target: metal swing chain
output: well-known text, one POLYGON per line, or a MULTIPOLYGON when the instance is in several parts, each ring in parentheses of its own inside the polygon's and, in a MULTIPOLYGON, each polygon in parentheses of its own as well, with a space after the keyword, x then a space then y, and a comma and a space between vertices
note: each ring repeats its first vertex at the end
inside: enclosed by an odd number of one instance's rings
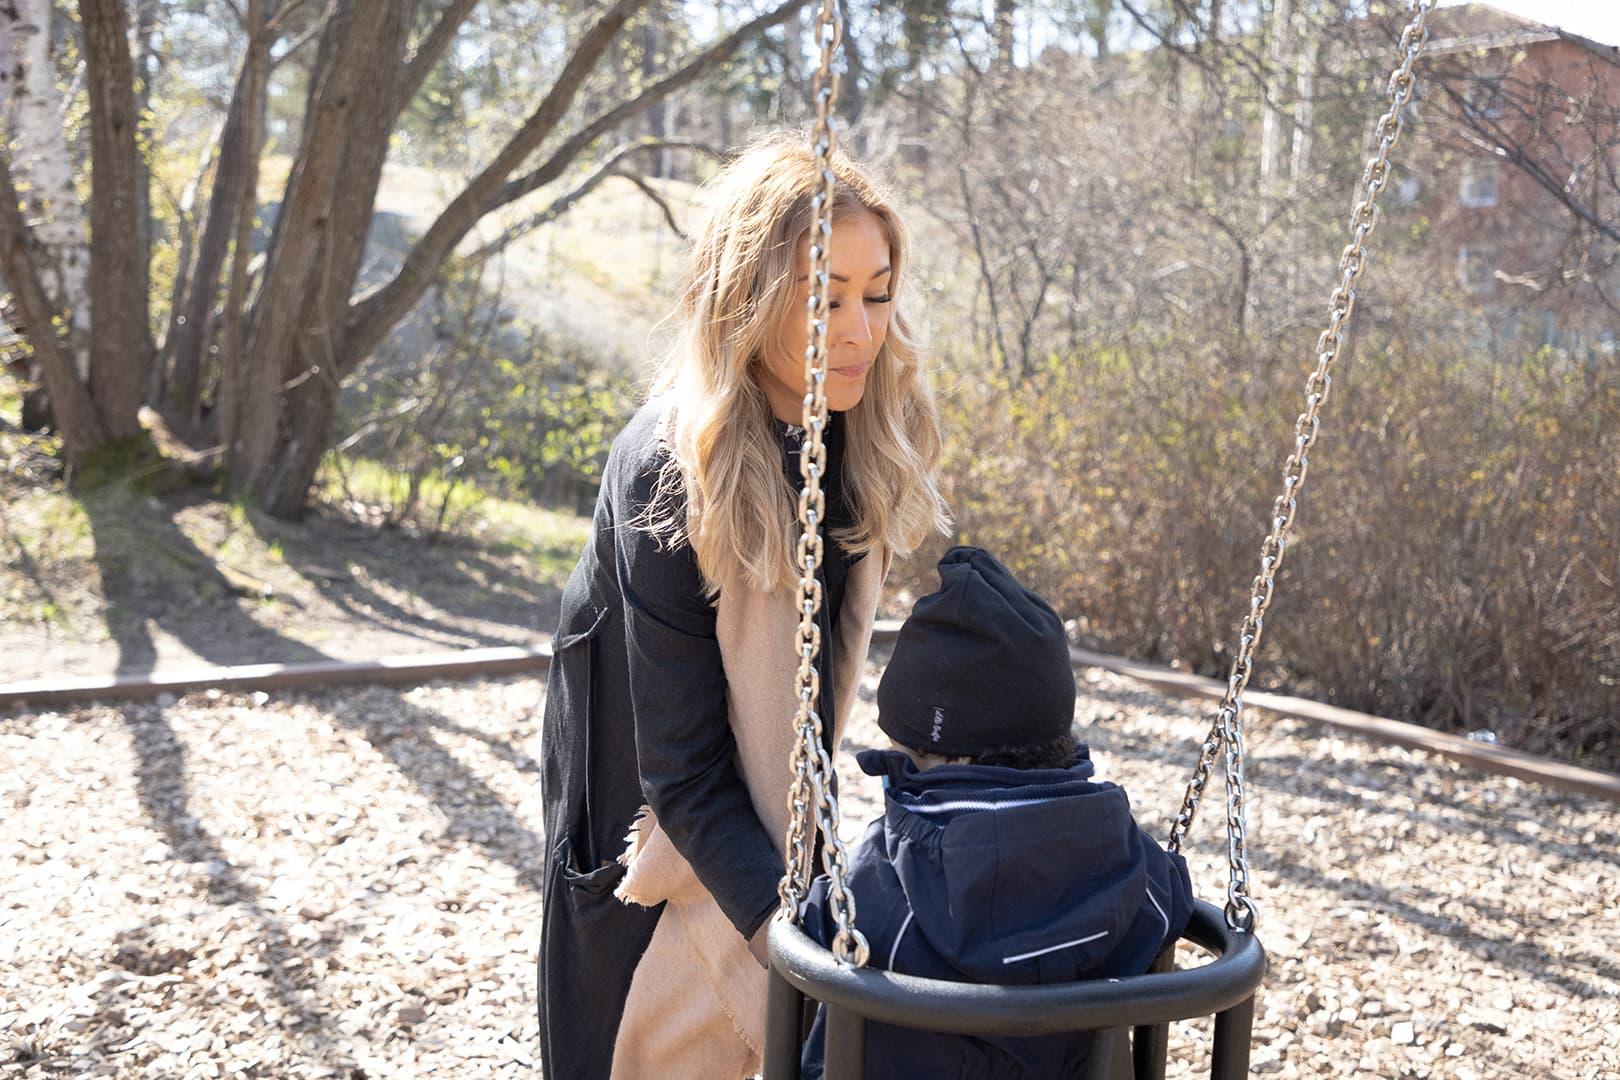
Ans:
POLYGON ((825 434, 828 412, 825 387, 828 331, 829 251, 832 230, 831 209, 836 180, 831 161, 835 144, 832 117, 839 83, 831 62, 844 32, 835 0, 822 0, 815 31, 821 52, 813 83, 816 120, 812 135, 818 186, 812 201, 814 211, 809 250, 808 340, 803 358, 806 383, 802 417, 806 435, 800 454, 801 490, 797 504, 801 533, 797 548, 799 606, 796 737, 791 759, 793 775, 789 796, 790 821, 786 844, 786 870, 779 886, 779 900, 788 918, 795 918, 813 877, 814 829, 820 832, 836 932, 830 949, 842 965, 865 966, 870 952, 865 938, 855 926, 855 901, 847 886, 847 856, 839 834, 839 809, 832 785, 835 768, 823 742, 824 726, 818 707, 822 688, 816 662, 822 643, 818 614, 825 597, 816 573, 824 558, 823 527, 825 510, 822 482, 826 468, 825 434))
POLYGON ((1416 89, 1413 67, 1428 40, 1427 20, 1437 0, 1417 0, 1400 40, 1401 59, 1385 87, 1390 105, 1376 125, 1377 152, 1367 162, 1359 184, 1359 197, 1348 222, 1353 235, 1339 258, 1340 281, 1330 297, 1328 326, 1317 341, 1317 366, 1306 382, 1305 411, 1296 419, 1294 448, 1283 467, 1283 493, 1274 501, 1270 531, 1262 544, 1260 573, 1253 579, 1249 610, 1239 631, 1239 642, 1220 709, 1205 740, 1166 846, 1179 852, 1192 825, 1216 758, 1224 751, 1227 804, 1229 882, 1224 916, 1231 929, 1250 933, 1256 924, 1256 907, 1250 895, 1251 875, 1247 856, 1242 695, 1251 675, 1253 656, 1263 633, 1264 617, 1273 597, 1276 575, 1286 548, 1309 465, 1307 456, 1319 433, 1319 413, 1331 387, 1331 370, 1343 346, 1345 330, 1355 306, 1354 287, 1365 265, 1364 244, 1379 219, 1377 199, 1389 181, 1389 158, 1402 130, 1402 114, 1416 89))

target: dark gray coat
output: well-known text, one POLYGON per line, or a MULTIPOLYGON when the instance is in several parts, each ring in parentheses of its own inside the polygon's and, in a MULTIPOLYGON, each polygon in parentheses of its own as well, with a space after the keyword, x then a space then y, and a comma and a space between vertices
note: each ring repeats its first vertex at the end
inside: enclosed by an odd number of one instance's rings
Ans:
MULTIPOLYGON (((743 942, 774 911, 783 861, 739 767, 739 747, 730 716, 728 674, 717 616, 731 598, 725 589, 716 604, 706 599, 693 552, 685 543, 670 549, 631 524, 644 512, 669 451, 660 438, 663 410, 656 401, 642 408, 615 441, 609 456, 588 542, 564 590, 542 726, 543 812, 548 845, 539 977, 543 1067, 547 1077, 606 1077, 636 966, 657 928, 664 906, 634 907, 615 896, 627 872, 622 860, 632 822, 645 807, 743 942)), ((840 556, 830 560, 823 640, 834 642, 850 560, 840 556)), ((849 518, 838 484, 842 424, 835 420, 829 431, 829 520, 834 527, 849 518)), ((797 478, 796 442, 784 444, 784 466, 797 478)), ((823 655, 823 685, 834 684, 832 647, 823 655)), ((828 692, 824 715, 832 722, 834 693, 828 692)))

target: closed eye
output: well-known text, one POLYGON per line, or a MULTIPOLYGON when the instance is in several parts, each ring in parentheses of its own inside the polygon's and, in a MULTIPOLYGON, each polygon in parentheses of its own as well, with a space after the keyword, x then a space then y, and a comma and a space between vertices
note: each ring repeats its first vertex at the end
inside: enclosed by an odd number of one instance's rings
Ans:
MULTIPOLYGON (((876 304, 884 304, 892 302, 893 298, 891 294, 885 294, 878 297, 868 297, 864 298, 867 303, 876 304)), ((829 310, 837 310, 841 305, 841 301, 831 301, 829 304, 829 310)))

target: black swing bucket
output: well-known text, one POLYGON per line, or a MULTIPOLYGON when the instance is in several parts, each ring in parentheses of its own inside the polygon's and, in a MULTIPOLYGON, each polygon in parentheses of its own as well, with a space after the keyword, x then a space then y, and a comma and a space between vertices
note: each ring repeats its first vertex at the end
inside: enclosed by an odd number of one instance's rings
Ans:
POLYGON ((1255 995, 1266 969, 1265 952, 1254 935, 1230 930, 1219 908, 1200 900, 1183 937, 1213 954, 1211 962, 1188 970, 1165 970, 1128 978, 1032 986, 995 986, 928 979, 865 968, 845 968, 796 926, 777 919, 769 929, 770 976, 763 1080, 798 1080, 808 998, 827 1005, 825 1076, 828 1080, 862 1080, 866 1023, 870 1021, 941 1033, 1023 1037, 1095 1030, 1099 1034, 1086 1080, 1146 1080, 1165 1076, 1168 1023, 1211 1015, 1215 1017, 1211 1079, 1232 1080, 1247 1075, 1255 995))

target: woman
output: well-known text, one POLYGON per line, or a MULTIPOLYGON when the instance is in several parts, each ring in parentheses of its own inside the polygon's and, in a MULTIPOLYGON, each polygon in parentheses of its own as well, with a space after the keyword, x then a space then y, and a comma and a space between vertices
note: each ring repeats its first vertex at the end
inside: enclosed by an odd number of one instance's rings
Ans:
MULTIPOLYGON (((647 403, 614 441, 587 546, 565 589, 543 724, 544 810, 548 846, 540 966, 542 1057, 547 1080, 742 1077, 758 1067, 765 995, 764 926, 777 906, 793 728, 798 464, 814 158, 802 139, 782 132, 757 142, 709 183, 709 218, 694 245, 679 304, 679 332, 647 403)), ((839 155, 830 262, 826 510, 821 710, 832 749, 854 696, 881 585, 893 552, 908 550, 947 520, 934 478, 940 435, 914 332, 897 303, 908 267, 906 232, 886 196, 863 171, 839 155)))

